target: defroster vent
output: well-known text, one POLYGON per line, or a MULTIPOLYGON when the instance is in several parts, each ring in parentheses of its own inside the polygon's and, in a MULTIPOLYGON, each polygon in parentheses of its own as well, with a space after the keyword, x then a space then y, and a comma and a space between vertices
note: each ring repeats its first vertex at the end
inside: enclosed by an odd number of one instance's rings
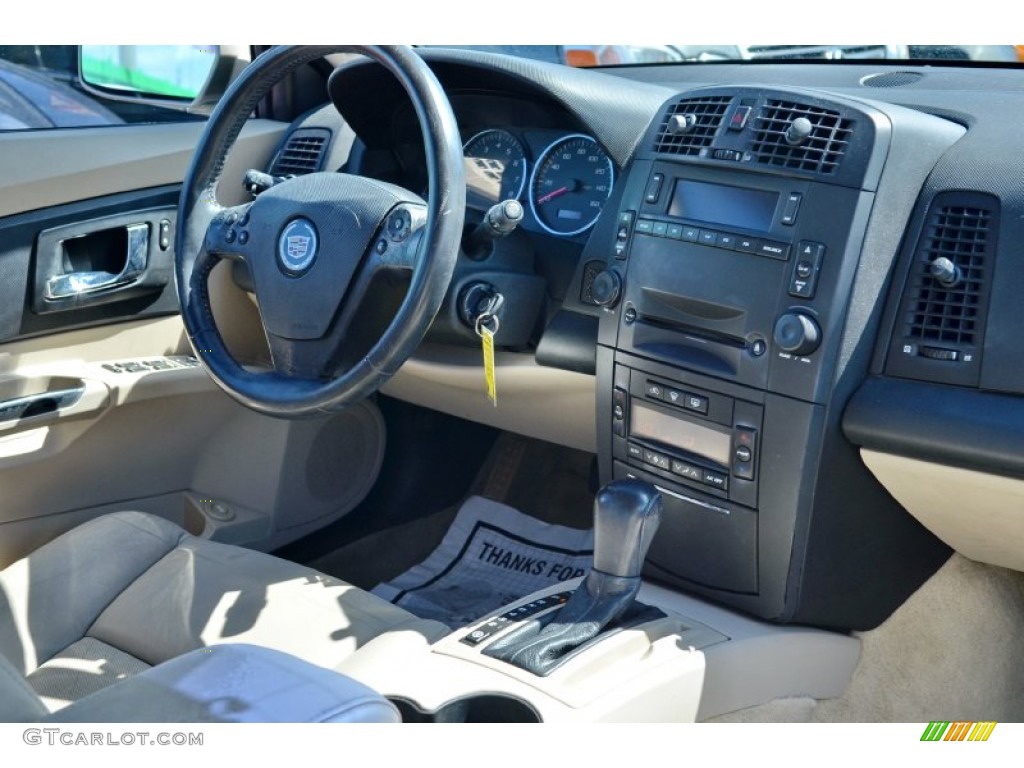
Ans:
POLYGON ((955 192, 937 196, 930 208, 916 247, 900 309, 890 363, 895 366, 897 375, 956 384, 976 384, 984 333, 995 251, 998 219, 998 200, 982 194, 955 192))
POLYGON ((769 99, 762 108, 754 124, 754 136, 751 147, 757 162, 794 170, 826 175, 834 174, 850 144, 854 123, 836 111, 789 101, 769 99))
POLYGON ((273 176, 301 175, 319 171, 321 167, 325 148, 330 137, 330 130, 318 128, 306 128, 294 131, 289 137, 275 159, 270 172, 273 176))
POLYGON ((684 99, 671 106, 666 112, 659 129, 654 145, 654 151, 659 153, 683 155, 699 155, 701 150, 711 145, 732 99, 732 96, 707 96, 684 99))

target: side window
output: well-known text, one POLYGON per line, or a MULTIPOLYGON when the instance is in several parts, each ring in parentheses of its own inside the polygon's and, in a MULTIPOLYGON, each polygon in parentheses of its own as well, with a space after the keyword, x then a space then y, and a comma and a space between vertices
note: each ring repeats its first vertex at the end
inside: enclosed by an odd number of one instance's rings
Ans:
POLYGON ((184 111, 203 87, 216 59, 216 46, 112 46, 0 45, 0 131, 200 120, 204 118, 184 111))

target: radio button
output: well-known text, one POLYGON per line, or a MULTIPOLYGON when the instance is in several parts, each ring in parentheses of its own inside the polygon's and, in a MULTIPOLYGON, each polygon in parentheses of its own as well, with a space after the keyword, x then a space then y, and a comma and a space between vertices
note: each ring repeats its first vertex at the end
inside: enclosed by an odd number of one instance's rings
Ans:
POLYGON ((641 446, 630 442, 627 446, 627 454, 629 458, 641 461, 643 460, 643 450, 641 446))
POLYGON ((734 456, 738 464, 739 463, 749 463, 752 458, 752 452, 747 446, 738 446, 735 451, 734 456))
POLYGON ((659 237, 666 237, 667 233, 668 223, 664 221, 653 221, 652 235, 659 237))
POLYGON ((683 402, 683 407, 687 410, 694 411, 706 415, 708 411, 708 398, 690 393, 686 393, 683 402))
POLYGON ((663 385, 647 380, 645 388, 645 395, 650 398, 662 400, 664 395, 664 389, 663 385))
POLYGON ((735 250, 750 253, 755 253, 759 252, 760 246, 760 239, 738 236, 736 239, 735 250))
POLYGON ((704 245, 716 246, 719 235, 718 231, 701 229, 699 233, 699 242, 704 245))
POLYGON ((784 225, 791 226, 795 224, 802 199, 802 193, 794 192, 789 194, 784 207, 781 222, 784 225))
POLYGON ((639 218, 636 223, 635 232, 642 234, 651 234, 655 222, 651 219, 643 218, 639 218))
POLYGON ((790 247, 788 243, 784 243, 769 241, 761 241, 759 249, 757 251, 760 255, 781 260, 788 260, 790 247))
POLYGON ((661 173, 655 173, 651 178, 647 187, 644 200, 648 204, 653 204, 657 203, 661 192, 664 175, 661 173))
POLYGON ((739 238, 735 235, 730 233, 720 233, 718 237, 717 247, 733 251, 736 247, 736 242, 739 238))
POLYGON ((693 242, 697 242, 700 237, 700 232, 699 228, 685 225, 682 226, 682 240, 693 242))
POLYGON ((667 237, 678 240, 683 239, 683 229, 682 225, 669 223, 667 226, 667 237))

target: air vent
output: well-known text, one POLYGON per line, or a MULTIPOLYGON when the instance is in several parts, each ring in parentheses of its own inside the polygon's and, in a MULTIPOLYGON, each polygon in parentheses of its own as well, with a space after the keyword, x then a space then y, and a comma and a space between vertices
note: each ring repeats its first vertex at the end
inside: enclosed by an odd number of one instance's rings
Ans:
POLYGON ((709 96, 682 100, 668 109, 662 122, 654 146, 654 152, 683 155, 699 155, 701 149, 710 146, 732 99, 730 96, 709 96), (674 127, 682 122, 687 126, 681 130, 674 127))
POLYGON ((983 288, 985 284, 986 258, 991 230, 992 212, 986 208, 946 205, 934 209, 930 214, 913 267, 910 289, 912 297, 905 321, 907 338, 956 346, 975 345, 980 320, 979 312, 983 288), (934 273, 936 264, 952 266, 946 282, 934 273))
POLYGON ((322 164, 324 151, 331 132, 327 129, 311 128, 297 130, 290 135, 284 147, 280 150, 273 163, 270 173, 276 176, 301 175, 319 171, 322 164))
POLYGON ((913 378, 957 384, 977 384, 995 249, 998 218, 998 201, 986 195, 958 192, 939 195, 930 208, 915 250, 901 306, 890 362, 891 372, 913 378))
POLYGON ((754 125, 755 132, 751 148, 758 162, 796 170, 828 175, 835 173, 849 144, 852 133, 852 121, 845 119, 836 111, 780 100, 768 99, 754 125), (793 126, 803 127, 803 135, 793 135, 793 126))

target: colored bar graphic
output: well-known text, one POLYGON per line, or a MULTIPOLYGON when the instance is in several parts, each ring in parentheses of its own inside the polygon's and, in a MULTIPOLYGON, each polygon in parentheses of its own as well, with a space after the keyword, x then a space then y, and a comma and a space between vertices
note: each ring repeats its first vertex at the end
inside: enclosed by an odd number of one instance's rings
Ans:
POLYGON ((998 722, 993 721, 975 722, 965 722, 933 721, 928 723, 920 739, 922 741, 987 741, 998 722))

